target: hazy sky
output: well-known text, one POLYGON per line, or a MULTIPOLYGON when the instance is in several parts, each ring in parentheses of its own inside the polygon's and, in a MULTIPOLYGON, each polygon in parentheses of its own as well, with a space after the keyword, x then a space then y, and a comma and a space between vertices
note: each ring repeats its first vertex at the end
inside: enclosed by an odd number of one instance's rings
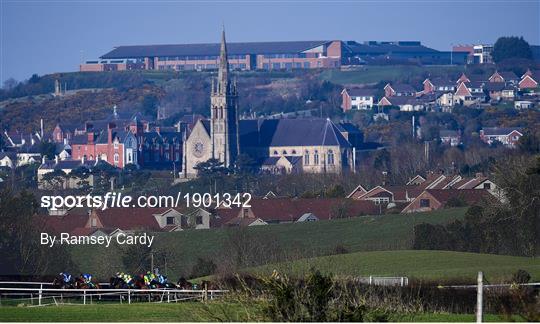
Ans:
POLYGON ((27 79, 33 73, 43 74, 53 72, 76 71, 81 60, 94 59, 119 45, 219 42, 222 22, 226 27, 228 41, 313 40, 333 39, 352 40, 421 40, 425 45, 441 50, 449 50, 452 43, 492 43, 501 35, 521 35, 532 44, 540 44, 540 0, 451 0, 424 0, 408 1, 400 0, 286 1, 282 0, 266 1, 118 1, 63 0, 53 1, 0 0, 1 20, 1 40, 0 81, 13 77, 19 80, 27 79))

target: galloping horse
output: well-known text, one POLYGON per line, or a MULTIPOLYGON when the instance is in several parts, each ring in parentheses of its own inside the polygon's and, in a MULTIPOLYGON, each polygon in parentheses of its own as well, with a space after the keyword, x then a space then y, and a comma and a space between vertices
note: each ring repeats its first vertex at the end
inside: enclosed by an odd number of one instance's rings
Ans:
POLYGON ((193 284, 188 281, 183 277, 180 277, 176 285, 179 288, 183 290, 192 290, 193 288, 193 284))
POLYGON ((75 288, 75 284, 74 280, 73 280, 70 275, 68 282, 64 278, 63 272, 55 277, 52 283, 52 284, 54 287, 58 287, 62 289, 71 289, 75 288))
POLYGON ((75 280, 75 285, 74 285, 76 289, 100 289, 100 285, 97 283, 87 282, 81 277, 77 277, 75 280))

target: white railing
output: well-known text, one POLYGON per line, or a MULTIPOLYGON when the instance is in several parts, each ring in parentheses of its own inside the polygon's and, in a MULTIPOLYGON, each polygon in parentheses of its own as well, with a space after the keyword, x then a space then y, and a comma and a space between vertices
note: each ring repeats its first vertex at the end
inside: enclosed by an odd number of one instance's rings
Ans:
POLYGON ((367 277, 361 277, 357 278, 359 282, 366 284, 372 285, 385 286, 402 286, 400 287, 408 286, 409 282, 409 281, 408 277, 386 277, 371 276, 367 277))
POLYGON ((7 300, 22 301, 28 301, 32 305, 37 302, 37 306, 67 304, 63 300, 82 300, 82 304, 94 303, 95 300, 117 300, 121 303, 126 302, 130 304, 136 300, 160 303, 164 303, 177 302, 189 300, 198 300, 203 301, 210 300, 221 297, 229 291, 227 290, 205 289, 198 290, 192 289, 119 289, 113 288, 83 289, 43 288, 44 285, 51 285, 51 283, 35 282, 0 282, 0 305, 7 300), (35 288, 3 287, 3 285, 36 285, 40 287, 35 288), (46 300, 52 300, 48 304, 46 300))

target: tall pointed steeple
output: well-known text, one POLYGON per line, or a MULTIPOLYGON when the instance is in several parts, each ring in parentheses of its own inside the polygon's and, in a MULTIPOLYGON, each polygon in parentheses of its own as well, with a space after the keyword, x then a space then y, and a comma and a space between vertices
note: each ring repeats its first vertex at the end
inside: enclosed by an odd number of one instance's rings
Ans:
POLYGON ((227 54, 226 42, 225 35, 225 29, 223 26, 222 35, 220 53, 220 59, 218 75, 218 92, 224 94, 229 93, 229 79, 228 75, 229 69, 227 54))

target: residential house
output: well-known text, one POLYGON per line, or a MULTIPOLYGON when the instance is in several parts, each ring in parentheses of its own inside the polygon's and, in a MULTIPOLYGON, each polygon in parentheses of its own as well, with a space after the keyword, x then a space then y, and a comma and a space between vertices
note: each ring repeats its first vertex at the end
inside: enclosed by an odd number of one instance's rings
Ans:
POLYGON ((103 210, 99 209, 85 210, 82 212, 69 212, 65 215, 53 216, 36 216, 36 222, 40 222, 44 229, 50 233, 57 233, 66 232, 72 235, 103 235, 114 236, 120 233, 134 233, 139 231, 154 232, 170 232, 179 231, 187 229, 206 229, 210 227, 210 213, 202 209, 185 210, 176 208, 121 208, 113 207, 103 210))
POLYGON ((506 71, 498 72, 500 71, 496 71, 489 77, 488 81, 491 82, 496 82, 501 83, 510 84, 514 85, 518 83, 520 79, 514 72, 510 71, 506 71))
POLYGON ((0 167, 3 167, 12 168, 16 167, 17 159, 16 154, 12 152, 0 152, 0 167))
POLYGON ((530 69, 526 71, 526 72, 521 78, 518 85, 520 90, 529 89, 534 89, 539 87, 540 79, 540 70, 530 70, 530 69))
POLYGON ((122 168, 129 164, 137 165, 137 139, 131 130, 118 129, 114 123, 108 123, 106 130, 98 131, 93 129, 88 131, 85 135, 78 135, 74 136, 71 142, 72 156, 73 160, 102 160, 116 167, 122 168))
POLYGON ((534 102, 527 100, 520 100, 514 102, 514 108, 518 110, 525 109, 530 109, 534 107, 534 102))
POLYGON ((514 98, 514 88, 502 82, 489 82, 482 87, 489 97, 491 101, 495 101, 497 102, 503 100, 510 100, 514 98))
POLYGON ((402 211, 402 213, 423 212, 441 209, 442 208, 448 207, 449 202, 462 202, 468 205, 473 205, 481 202, 482 201, 489 201, 495 199, 487 190, 467 189, 426 189, 407 205, 402 211))
POLYGON ((500 142, 505 146, 512 148, 516 146, 519 140, 523 135, 521 127, 509 128, 490 127, 488 128, 484 128, 480 130, 480 139, 487 144, 491 145, 496 142, 500 142))
POLYGON ((400 111, 425 111, 428 105, 429 101, 423 98, 419 98, 408 96, 396 96, 388 97, 384 96, 379 102, 378 105, 383 107, 386 106, 394 106, 399 107, 400 111))
POLYGON ((374 105, 376 101, 375 95, 377 91, 376 89, 362 88, 344 88, 341 93, 342 97, 342 103, 341 107, 345 113, 350 110, 366 110, 371 109, 374 105))
MULTIPOLYGON (((54 160, 48 160, 44 157, 37 171, 38 189, 52 189, 50 184, 44 181, 44 176, 47 174, 58 170, 63 172, 68 176, 72 171, 82 167, 91 170, 96 165, 98 161, 84 159, 78 160, 60 160, 57 155, 54 160)), ((80 179, 68 177, 61 180, 63 189, 72 188, 80 188, 80 179)), ((94 176, 90 174, 85 180, 91 187, 93 184, 94 176)))
POLYGON ((411 85, 407 84, 403 84, 399 83, 393 84, 388 83, 384 88, 385 97, 402 96, 415 96, 417 95, 417 91, 411 85))
POLYGON ((461 104, 465 106, 470 106, 481 103, 485 102, 486 95, 485 95, 483 87, 484 87, 484 82, 461 82, 458 86, 455 93, 455 97, 460 100, 461 104))
POLYGON ((439 78, 429 79, 429 78, 424 80, 423 85, 423 93, 426 94, 437 92, 453 92, 456 90, 456 86, 455 82, 452 81, 447 79, 439 78))
POLYGON ((454 146, 461 144, 461 137, 459 131, 451 130, 440 130, 439 135, 441 143, 445 145, 454 146))
POLYGON ((213 226, 248 226, 270 224, 289 223, 357 217, 363 215, 373 215, 381 213, 381 208, 370 201, 357 201, 349 199, 339 198, 277 198, 269 199, 255 198, 250 201, 251 208, 240 208, 236 207, 226 208, 221 206, 215 210, 217 220, 213 226))

